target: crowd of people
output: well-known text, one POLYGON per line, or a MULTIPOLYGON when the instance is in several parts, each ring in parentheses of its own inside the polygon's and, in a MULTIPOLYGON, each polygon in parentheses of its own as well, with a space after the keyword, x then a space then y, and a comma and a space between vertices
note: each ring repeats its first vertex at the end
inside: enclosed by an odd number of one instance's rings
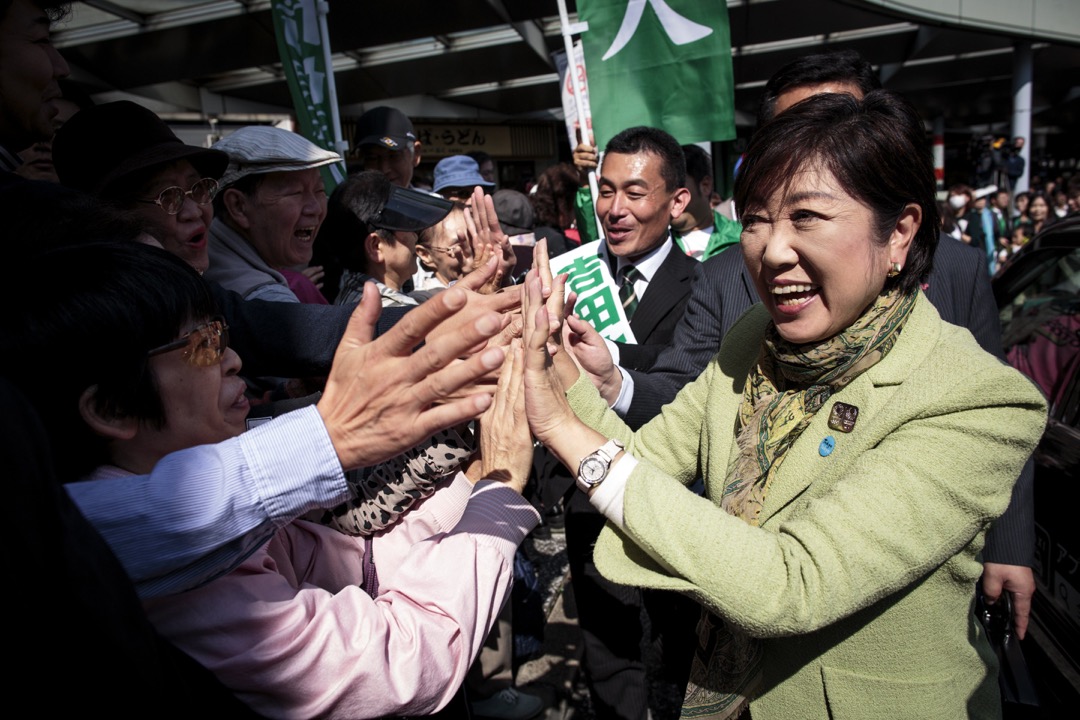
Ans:
POLYGON ((993 185, 976 189, 964 184, 949 186, 946 202, 938 203, 942 216, 942 231, 952 238, 986 253, 989 272, 993 275, 1018 251, 1044 229, 1080 210, 1080 177, 1073 175, 1067 180, 1063 177, 1044 181, 1038 176, 1032 177, 1031 190, 1015 192, 993 185))
POLYGON ((245 126, 206 148, 184 144, 158 115, 128 100, 95 105, 64 82, 69 70, 48 35, 67 5, 40 0, 2 0, 0 17, 0 201, 12 219, 17 267, 39 271, 38 293, 8 282, 9 319, 0 335, 6 459, 16 503, 10 541, 19 583, 21 679, 62 673, 57 709, 179 716, 219 709, 231 715, 289 718, 539 717, 543 701, 515 686, 513 585, 521 541, 553 511, 563 511, 587 684, 598 718, 650 718, 649 676, 675 689, 688 716, 716 718, 999 717, 996 656, 971 608, 977 587, 992 603, 1007 594, 1022 638, 1034 588, 1030 456, 1044 429, 1047 402, 1033 384, 1005 364, 988 278, 1011 250, 1077 206, 1076 178, 1028 194, 956 186, 939 202, 921 118, 853 51, 803 57, 780 69, 764 90, 759 121, 736 179, 732 215, 715 210, 712 158, 655 127, 626 128, 600 149, 582 142, 569 162, 544 170, 530 195, 497 186, 495 160, 481 153, 440 159, 430 190, 412 185, 423 151, 408 117, 392 107, 373 108, 358 121, 359 169, 327 194, 322 170, 343 158, 279 127, 245 126), (550 258, 574 249, 611 289, 634 339, 600 337, 550 258), (656 668, 642 651, 652 641, 662 648, 656 668), (584 180, 598 172, 595 202, 584 180))

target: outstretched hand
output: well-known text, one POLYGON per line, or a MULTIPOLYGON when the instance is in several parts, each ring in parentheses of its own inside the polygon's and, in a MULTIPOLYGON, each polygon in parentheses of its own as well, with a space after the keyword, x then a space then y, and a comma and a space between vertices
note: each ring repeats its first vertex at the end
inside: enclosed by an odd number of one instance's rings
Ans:
POLYGON ((471 203, 465 212, 466 231, 473 250, 474 267, 479 268, 484 266, 493 255, 498 259, 495 275, 475 290, 484 294, 495 292, 512 274, 516 261, 516 257, 507 235, 503 233, 495 211, 492 197, 484 193, 483 188, 478 185, 474 190, 471 203))
POLYGON ((483 478, 500 481, 520 493, 524 490, 531 470, 533 454, 533 442, 525 412, 525 394, 523 382, 524 362, 521 341, 515 340, 507 353, 498 382, 498 389, 492 405, 480 419, 480 459, 483 478))
POLYGON ((549 352, 554 355, 560 351, 562 342, 561 326, 564 315, 565 289, 567 278, 566 274, 553 276, 550 266, 550 260, 546 239, 539 239, 534 247, 533 266, 541 285, 541 294, 548 312, 550 341, 549 352))
POLYGON ((373 341, 374 326, 381 310, 379 294, 373 283, 368 283, 336 352, 323 395, 317 406, 342 466, 346 469, 373 465, 393 457, 440 430, 477 417, 493 403, 490 394, 483 393, 450 400, 458 390, 502 364, 505 354, 503 348, 486 348, 459 364, 452 361, 475 348, 480 348, 504 327, 501 315, 480 304, 470 304, 467 291, 451 287, 404 316, 391 330, 373 341))
POLYGON ((554 439, 568 418, 576 419, 565 398, 565 389, 554 366, 552 357, 547 348, 550 328, 548 310, 543 301, 542 284, 535 270, 530 270, 526 277, 522 314, 523 324, 525 402, 526 412, 532 433, 542 442, 547 444, 554 439))

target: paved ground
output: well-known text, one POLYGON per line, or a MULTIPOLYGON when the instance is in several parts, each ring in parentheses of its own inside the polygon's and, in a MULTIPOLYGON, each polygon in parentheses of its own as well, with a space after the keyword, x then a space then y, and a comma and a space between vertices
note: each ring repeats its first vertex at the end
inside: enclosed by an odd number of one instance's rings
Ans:
MULTIPOLYGON (((546 700, 549 705, 543 720, 594 720, 595 716, 581 671, 581 644, 573 593, 570 583, 564 536, 560 532, 531 535, 522 546, 536 568, 544 595, 545 624, 543 656, 522 665, 517 676, 517 686, 546 700)), ((651 689, 653 720, 673 720, 679 716, 680 697, 673 697, 671 689, 653 685, 651 689)))

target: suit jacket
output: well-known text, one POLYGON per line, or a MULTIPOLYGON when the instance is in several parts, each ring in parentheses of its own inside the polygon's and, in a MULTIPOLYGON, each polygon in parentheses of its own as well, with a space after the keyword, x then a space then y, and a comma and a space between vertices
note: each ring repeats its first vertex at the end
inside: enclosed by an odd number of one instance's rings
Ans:
POLYGON ((631 327, 638 342, 633 345, 618 342, 622 367, 645 371, 651 367, 664 348, 668 345, 683 314, 691 293, 691 287, 698 262, 680 251, 678 247, 673 247, 651 280, 630 321, 631 327))
MULTIPOLYGON (((648 374, 630 370, 634 383, 634 396, 625 418, 630 427, 639 428, 658 413, 663 405, 672 401, 681 388, 699 375, 716 352, 728 330, 759 298, 740 251, 733 248, 700 265, 686 310, 669 347, 662 351, 648 374)), ((924 293, 945 321, 968 329, 982 348, 1003 359, 1001 332, 983 253, 944 235, 938 243, 924 293)), ((1027 463, 1015 487, 1010 507, 988 537, 984 559, 993 562, 1031 566, 1034 553, 1033 486, 1033 463, 1027 463)))
MULTIPOLYGON (((254 376, 300 377, 327 375, 329 371, 335 351, 347 327, 348 321, 356 307, 355 303, 346 306, 285 303, 262 300, 245 300, 242 296, 215 283, 209 283, 214 298, 226 319, 230 334, 229 343, 242 358, 244 374, 254 376)), ((383 308, 374 333, 376 337, 386 332, 411 308, 383 308)))
POLYGON ((1042 434, 1047 408, 1038 390, 1019 373, 979 350, 969 333, 943 322, 934 307, 921 296, 892 352, 829 399, 855 405, 861 412, 850 434, 828 428, 829 407, 823 408, 790 448, 766 496, 757 527, 752 527, 718 507, 732 454, 739 452, 732 433, 746 376, 757 357, 769 315, 759 306, 733 327, 703 375, 658 416, 635 434, 610 411, 586 378, 567 394, 580 418, 607 436, 621 439, 638 462, 624 489, 624 531, 608 524, 595 549, 595 561, 602 574, 616 582, 686 592, 747 633, 763 639, 764 687, 751 704, 754 720, 781 718, 983 718, 1000 714, 995 657, 971 608, 971 587, 982 571, 977 558, 986 525, 1007 507, 1011 483, 1042 434), (684 489, 700 474, 705 478, 705 498, 684 489))

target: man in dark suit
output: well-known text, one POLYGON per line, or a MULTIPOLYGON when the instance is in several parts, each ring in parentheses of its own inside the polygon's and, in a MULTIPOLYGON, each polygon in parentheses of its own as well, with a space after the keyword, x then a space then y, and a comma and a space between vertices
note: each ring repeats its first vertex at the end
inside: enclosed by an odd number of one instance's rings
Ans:
POLYGON ((673 137, 656 128, 638 127, 619 132, 607 145, 600 175, 597 214, 604 229, 605 240, 599 253, 607 260, 618 285, 620 298, 637 340, 636 344, 617 343, 617 352, 624 367, 647 370, 670 339, 686 305, 696 263, 676 248, 670 234, 671 221, 682 214, 691 198, 686 184, 685 159, 681 147, 673 137))
MULTIPOLYGON (((597 211, 606 238, 597 253, 609 265, 637 343, 607 343, 624 367, 646 370, 670 341, 686 306, 697 262, 676 248, 670 232, 671 221, 683 213, 689 200, 684 153, 675 138, 660 130, 640 126, 619 133, 607 144, 600 172, 597 211)), ((618 585, 603 578, 592 563, 592 549, 605 521, 581 493, 574 493, 566 512, 566 535, 572 582, 584 644, 583 662, 597 718, 645 718, 648 711, 648 684, 641 652, 643 599, 641 589, 618 585)), ((550 485, 572 484, 564 473, 550 480, 550 485)), ((666 612, 652 614, 653 627, 663 623, 666 612)))
MULTIPOLYGON (((686 384, 697 377, 717 351, 724 334, 739 316, 759 299, 738 248, 733 248, 701 264, 684 317, 671 342, 646 374, 630 368, 614 373, 598 370, 603 394, 635 429, 649 420, 686 384)), ((923 290, 946 321, 969 329, 984 350, 1002 357, 1000 326, 982 253, 943 236, 935 253, 932 270, 923 290)), ((995 600, 1003 589, 1011 593, 1017 632, 1023 637, 1035 583, 1030 566, 1034 558, 1033 465, 1029 460, 1015 486, 1009 508, 987 533, 984 560, 983 591, 995 600)), ((803 57, 780 69, 767 83, 757 118, 761 125, 797 102, 822 92, 844 92, 860 97, 881 85, 868 62, 853 51, 803 57)))

